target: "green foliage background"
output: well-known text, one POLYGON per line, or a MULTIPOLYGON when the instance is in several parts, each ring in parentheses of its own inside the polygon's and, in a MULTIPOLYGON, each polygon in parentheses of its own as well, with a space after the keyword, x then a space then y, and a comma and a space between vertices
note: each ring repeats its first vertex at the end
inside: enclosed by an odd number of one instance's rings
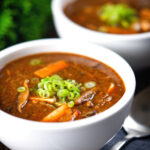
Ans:
POLYGON ((32 40, 41 38, 45 38, 49 36, 51 27, 52 25, 52 17, 50 7, 51 0, 0 0, 0 49, 2 49, 13 44, 18 43, 24 41, 32 40))

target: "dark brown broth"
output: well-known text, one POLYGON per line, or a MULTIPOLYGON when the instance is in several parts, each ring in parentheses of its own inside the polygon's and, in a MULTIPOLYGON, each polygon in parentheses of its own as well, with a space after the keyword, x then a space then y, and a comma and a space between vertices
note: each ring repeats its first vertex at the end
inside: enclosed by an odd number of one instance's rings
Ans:
MULTIPOLYGON (((114 70, 100 62, 90 58, 83 56, 76 55, 72 54, 62 53, 49 53, 45 54, 33 55, 21 58, 13 61, 6 65, 0 72, 0 109, 15 116, 21 117, 26 119, 39 121, 45 116, 49 113, 54 110, 50 105, 42 102, 38 103, 33 103, 29 100, 23 109, 22 113, 18 112, 17 107, 17 94, 18 96, 17 89, 18 87, 22 86, 25 79, 29 79, 30 80, 35 77, 34 72, 35 71, 49 64, 57 61, 62 60, 66 61, 70 66, 56 73, 65 79, 73 79, 84 84, 85 82, 90 81, 95 81, 99 89, 99 93, 93 98, 94 107, 90 108, 86 106, 86 103, 73 107, 72 111, 78 110, 82 113, 77 119, 85 118, 89 114, 93 111, 99 113, 104 111, 113 105, 121 98, 125 91, 124 83, 117 73, 114 70), (31 66, 30 61, 35 58, 43 61, 45 63, 35 66, 31 66), (111 94, 107 96, 107 91, 111 83, 115 83, 115 88, 111 94), (108 96, 112 97, 111 101, 106 100, 108 96)), ((32 87, 32 84, 30 82, 29 87, 32 87)))

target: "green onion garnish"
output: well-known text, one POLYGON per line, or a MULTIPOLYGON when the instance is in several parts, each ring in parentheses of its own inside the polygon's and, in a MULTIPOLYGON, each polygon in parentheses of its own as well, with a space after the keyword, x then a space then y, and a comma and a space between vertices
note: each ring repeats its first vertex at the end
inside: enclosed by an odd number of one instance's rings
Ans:
POLYGON ((132 8, 125 4, 106 4, 101 7, 100 7, 98 11, 98 15, 100 19, 101 20, 105 23, 110 26, 120 26, 124 28, 128 28, 130 25, 132 23, 136 21, 137 21, 138 17, 137 19, 137 14, 138 14, 136 10, 137 9, 132 8))
POLYGON ((74 108, 74 101, 70 101, 69 103, 68 101, 68 107, 72 108, 73 106, 74 108))
POLYGON ((47 77, 40 80, 38 84, 37 82, 36 89, 36 90, 31 89, 31 91, 36 93, 39 97, 46 98, 51 98, 55 97, 56 99, 55 106, 58 107, 64 104, 65 103, 67 103, 70 108, 74 107, 75 103, 74 102, 76 98, 80 97, 80 93, 86 90, 92 88, 96 86, 96 82, 93 81, 87 82, 83 85, 85 86, 83 87, 82 84, 77 82, 77 81, 69 79, 66 79, 66 80, 62 78, 58 75, 54 75, 52 76, 47 76, 47 77), (85 89, 83 91, 83 88, 85 89))
POLYGON ((20 92, 24 92, 26 90, 25 87, 22 86, 22 87, 17 88, 17 91, 20 92))
POLYGON ((66 89, 60 89, 59 91, 58 89, 57 96, 61 98, 62 97, 67 97, 69 95, 69 91, 66 89))
POLYGON ((39 59, 32 59, 30 62, 31 67, 32 66, 34 66, 38 65, 43 64, 43 63, 44 62, 39 59))
POLYGON ((96 82, 92 81, 88 81, 90 82, 86 82, 84 85, 84 87, 90 89, 90 88, 94 88, 96 86, 96 82))
POLYGON ((81 88, 82 83, 78 83, 74 80, 67 79, 67 80, 62 79, 59 75, 54 75, 52 76, 48 77, 41 79, 41 80, 37 85, 38 88, 36 92, 38 96, 47 98, 54 97, 54 95, 57 99, 56 106, 58 103, 58 105, 63 103, 67 103, 73 101, 80 96, 81 88))

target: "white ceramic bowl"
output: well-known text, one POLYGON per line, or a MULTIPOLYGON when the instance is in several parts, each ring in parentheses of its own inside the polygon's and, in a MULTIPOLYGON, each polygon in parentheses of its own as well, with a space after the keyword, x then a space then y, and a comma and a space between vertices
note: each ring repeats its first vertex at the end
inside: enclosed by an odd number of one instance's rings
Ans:
POLYGON ((66 52, 79 54, 87 56, 101 61, 114 69, 120 76, 123 80, 126 88, 126 90, 122 98, 113 106, 107 110, 100 114, 95 116, 80 120, 72 122, 60 123, 45 123, 27 120, 15 117, 4 112, 0 109, 0 141, 2 142, 11 149, 16 150, 80 150, 97 150, 105 144, 109 140, 110 140, 121 127, 126 116, 128 115, 132 101, 132 99, 135 89, 135 78, 134 74, 132 70, 126 61, 118 55, 111 51, 107 49, 97 45, 82 42, 78 42, 59 39, 52 39, 46 40, 40 40, 28 42, 16 45, 6 49, 0 52, 0 70, 4 65, 13 60, 20 57, 32 54, 47 52, 66 52))
MULTIPOLYGON (((150 32, 137 34, 128 35, 110 34, 99 32, 93 31, 80 26, 77 24, 73 22, 64 14, 63 10, 66 5, 70 2, 75 0, 53 0, 52 7, 53 14, 54 18, 54 21, 57 32, 60 37, 67 38, 71 38, 75 40, 77 39, 79 40, 80 39, 96 43, 102 45, 111 49, 118 53, 126 59, 133 68, 135 70, 139 70, 144 68, 150 66, 150 60, 149 62, 150 56, 150 32)), ((144 5, 143 1, 139 0, 137 1, 141 1, 144 5)))

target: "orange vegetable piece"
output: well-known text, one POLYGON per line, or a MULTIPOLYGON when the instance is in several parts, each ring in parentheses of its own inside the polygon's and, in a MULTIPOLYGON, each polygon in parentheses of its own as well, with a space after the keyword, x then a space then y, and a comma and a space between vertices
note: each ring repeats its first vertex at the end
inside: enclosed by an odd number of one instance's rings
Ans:
POLYGON ((36 71, 35 73, 34 71, 34 74, 41 78, 44 78, 55 73, 60 70, 64 69, 64 68, 68 67, 68 64, 64 61, 60 60, 62 61, 60 61, 50 64, 47 66, 41 69, 36 71))
POLYGON ((67 104, 63 104, 63 105, 59 107, 50 113, 41 120, 41 121, 46 122, 56 122, 59 118, 60 120, 60 116, 61 118, 64 114, 65 115, 66 112, 70 109, 67 104))
POLYGON ((61 122, 71 121, 72 119, 72 111, 69 107, 65 112, 65 113, 61 118, 60 116, 59 120, 56 121, 61 122))
POLYGON ((57 101, 56 100, 55 98, 48 98, 34 97, 29 97, 29 100, 38 101, 46 102, 52 104, 53 104, 57 101))

